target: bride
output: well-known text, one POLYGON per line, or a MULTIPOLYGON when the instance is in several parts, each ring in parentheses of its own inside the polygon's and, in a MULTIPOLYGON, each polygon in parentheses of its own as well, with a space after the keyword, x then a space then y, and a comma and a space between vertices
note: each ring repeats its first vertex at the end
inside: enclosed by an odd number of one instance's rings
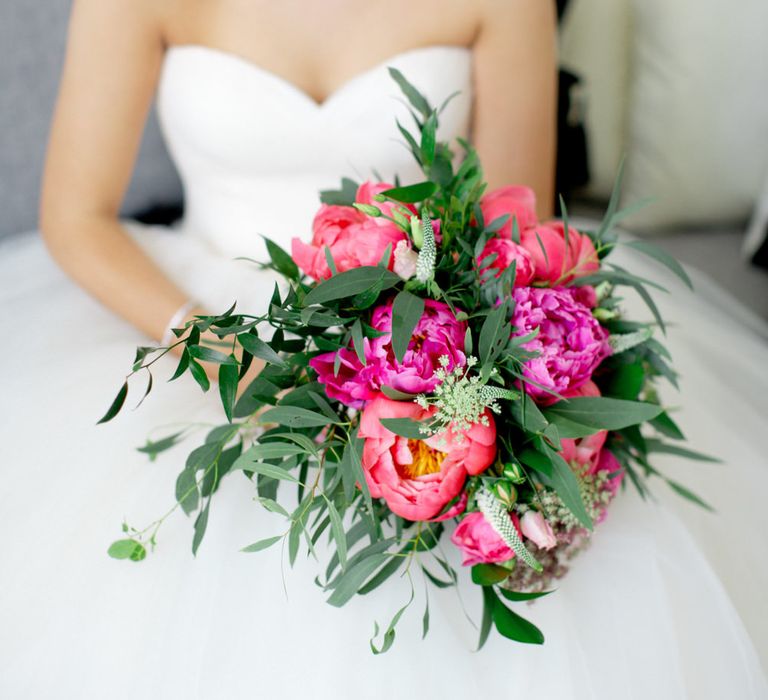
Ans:
MULTIPOLYGON (((460 90, 442 117, 440 137, 471 136, 483 160, 490 186, 526 182, 537 191, 541 217, 552 214, 555 94, 554 8, 541 0, 333 2, 237 0, 75 0, 69 46, 50 142, 41 206, 41 231, 49 252, 75 285, 51 261, 38 237, 7 245, 0 260, 0 302, 8 320, 2 374, 2 565, 0 569, 0 696, 7 698, 294 698, 307 692, 318 698, 452 698, 466 695, 517 698, 766 698, 768 691, 757 651, 766 661, 766 467, 760 431, 766 414, 768 352, 756 332, 705 278, 695 299, 676 289, 661 310, 676 323, 668 340, 683 375, 681 422, 697 450, 717 453, 726 464, 685 468, 660 463, 717 507, 718 515, 699 513, 659 492, 659 502, 643 503, 628 489, 613 504, 610 516, 554 595, 537 602, 526 613, 548 636, 544 647, 525 647, 494 637, 474 654, 475 628, 481 606, 465 573, 458 591, 430 592, 431 633, 421 642, 421 614, 407 613, 392 651, 375 658, 368 648, 374 620, 386 621, 408 596, 396 582, 339 610, 325 605, 311 558, 284 573, 278 547, 252 555, 237 551, 252 541, 278 533, 279 522, 254 503, 246 480, 224 480, 197 558, 189 553, 190 526, 177 516, 163 527, 155 553, 139 565, 113 561, 105 553, 123 518, 136 526, 149 522, 170 505, 179 452, 166 452, 151 464, 137 450, 153 429, 169 432, 169 416, 202 425, 220 422, 218 402, 189 382, 156 388, 141 410, 98 429, 94 424, 131 361, 134 346, 158 341, 185 317, 204 310, 223 312, 236 298, 243 308, 262 306, 271 294, 273 280, 235 256, 263 257, 261 233, 288 247, 291 237, 307 235, 320 189, 333 188, 342 174, 364 180, 374 166, 384 179, 418 177, 393 125, 405 113, 386 68, 396 66, 436 104, 460 90), (155 91, 164 134, 185 185, 184 220, 171 227, 148 226, 117 218, 147 109, 155 91)), ((640 274, 664 276, 641 260, 630 261, 640 274)))

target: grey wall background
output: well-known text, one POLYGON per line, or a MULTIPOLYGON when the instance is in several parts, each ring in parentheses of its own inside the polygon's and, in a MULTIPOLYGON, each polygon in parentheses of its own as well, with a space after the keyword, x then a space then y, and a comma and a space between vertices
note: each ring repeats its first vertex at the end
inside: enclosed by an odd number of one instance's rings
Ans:
MULTIPOLYGON (((0 0, 0 238, 36 229, 40 182, 48 133, 63 62, 71 0, 0 0)), ((153 104, 147 123, 132 180, 124 199, 122 213, 127 216, 136 216, 151 208, 178 204, 182 198, 181 184, 162 140, 153 104)))

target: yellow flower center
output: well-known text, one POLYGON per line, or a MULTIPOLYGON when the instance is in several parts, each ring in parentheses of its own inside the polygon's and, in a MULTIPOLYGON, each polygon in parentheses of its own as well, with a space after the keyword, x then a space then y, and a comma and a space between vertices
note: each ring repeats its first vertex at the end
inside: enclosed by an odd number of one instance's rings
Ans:
POLYGON ((422 440, 408 439, 408 446, 413 460, 411 464, 403 465, 403 472, 407 478, 412 479, 422 476, 439 472, 446 454, 430 447, 422 440))

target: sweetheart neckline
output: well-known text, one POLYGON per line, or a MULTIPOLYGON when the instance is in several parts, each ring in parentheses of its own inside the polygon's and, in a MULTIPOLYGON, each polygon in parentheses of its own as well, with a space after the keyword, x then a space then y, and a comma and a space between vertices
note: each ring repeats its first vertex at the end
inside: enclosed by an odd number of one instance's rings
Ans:
POLYGON ((471 48, 459 45, 441 44, 428 45, 405 50, 391 56, 356 74, 344 81, 327 95, 323 100, 319 101, 298 85, 287 78, 258 64, 251 60, 237 53, 208 45, 193 43, 171 45, 166 49, 166 53, 192 50, 197 51, 203 51, 230 61, 235 65, 240 65, 247 69, 261 74, 275 83, 281 85, 302 99, 317 111, 321 111, 350 89, 355 84, 393 63, 399 62, 408 57, 430 51, 459 51, 471 54, 471 48))

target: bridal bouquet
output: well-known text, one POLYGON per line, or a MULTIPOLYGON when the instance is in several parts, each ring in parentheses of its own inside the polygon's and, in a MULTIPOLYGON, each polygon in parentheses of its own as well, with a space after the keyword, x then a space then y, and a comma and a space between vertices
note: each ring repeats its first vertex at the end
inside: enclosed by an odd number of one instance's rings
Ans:
MULTIPOLYGON (((699 500, 682 486, 660 475, 649 459, 657 451, 700 458, 674 442, 684 438, 656 395, 657 379, 677 380, 666 349, 653 334, 665 326, 647 288, 658 286, 609 261, 618 241, 613 227, 622 217, 615 194, 599 231, 578 231, 567 221, 538 221, 532 190, 514 185, 487 192, 476 151, 460 139, 461 156, 435 137, 440 113, 398 71, 390 70, 412 108, 415 131, 397 125, 425 178, 416 184, 342 181, 340 190, 323 192, 309 242, 295 238, 290 254, 266 239, 270 262, 261 264, 283 275, 266 312, 256 316, 234 306, 221 315, 199 317, 174 331, 182 353, 173 380, 189 371, 205 392, 210 384, 201 362, 218 363, 218 389, 226 418, 189 455, 176 483, 177 506, 194 518, 193 552, 201 545, 213 497, 223 476, 240 471, 262 505, 284 524, 284 532, 244 547, 250 553, 283 543, 293 564, 301 550, 328 560, 318 581, 335 607, 369 593, 397 574, 411 581, 416 572, 439 588, 457 584, 458 576, 443 548, 457 547, 484 599, 480 647, 492 629, 517 642, 543 643, 543 634, 508 605, 544 596, 604 518, 617 491, 628 481, 645 496, 647 477, 660 476, 682 495, 699 500), (624 318, 619 290, 633 288, 649 306, 653 323, 624 318), (238 398, 238 386, 256 357, 265 365, 238 398), (217 347, 201 342, 201 333, 221 339, 217 347)), ((124 524, 125 537, 110 546, 111 556, 139 561, 154 544, 163 517, 142 530, 124 524)), ((662 262, 690 285, 683 269, 667 254, 645 242, 623 243, 662 262)), ((149 372, 154 362, 171 348, 139 347, 132 373, 149 372)), ((381 633, 377 624, 371 646, 376 654, 391 647, 402 608, 381 633)), ((174 433, 139 448, 152 456, 175 445, 187 433, 174 433)), ((114 418, 127 398, 127 380, 103 420, 114 418)))

